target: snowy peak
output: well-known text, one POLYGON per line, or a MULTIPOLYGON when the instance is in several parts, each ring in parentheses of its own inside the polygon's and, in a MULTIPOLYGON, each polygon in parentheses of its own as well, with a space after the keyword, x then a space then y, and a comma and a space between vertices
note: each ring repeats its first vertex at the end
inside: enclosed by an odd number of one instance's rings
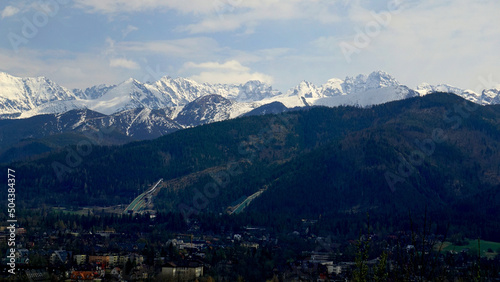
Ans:
POLYGON ((288 92, 288 96, 296 96, 299 98, 320 98, 323 96, 322 93, 321 88, 316 87, 315 85, 307 81, 302 81, 299 85, 292 89, 288 92))
POLYGON ((238 93, 235 99, 236 101, 243 102, 259 101, 267 98, 271 98, 277 96, 281 94, 278 90, 274 90, 271 85, 269 85, 260 81, 255 80, 251 80, 242 85, 238 86, 238 93))
POLYGON ((327 97, 344 95, 346 94, 343 89, 343 85, 344 81, 340 79, 336 78, 333 78, 329 80, 324 84, 323 83, 322 89, 323 95, 327 97))
POLYGON ((486 89, 488 90, 484 90, 483 93, 484 96, 492 98, 497 97, 500 93, 500 89, 486 89))
POLYGON ((361 74, 355 77, 351 77, 347 76, 344 80, 336 78, 329 79, 326 83, 318 87, 311 83, 303 80, 299 85, 289 90, 286 95, 282 95, 267 100, 280 102, 289 108, 316 105, 332 106, 347 105, 368 106, 411 97, 418 96, 418 93, 401 84, 393 77, 387 73, 382 71, 375 71, 368 75, 361 74))
POLYGON ((85 90, 75 89, 73 91, 75 94, 83 99, 87 99, 88 100, 92 99, 96 99, 100 97, 106 93, 106 92, 115 87, 116 87, 116 85, 112 85, 100 84, 102 85, 98 85, 87 88, 85 90))
POLYGON ((225 120, 230 118, 230 110, 234 102, 219 95, 208 95, 199 98, 192 102, 186 105, 183 109, 178 115, 175 120, 179 123, 188 127, 195 126, 206 123, 225 120))
POLYGON ((489 89, 483 90, 482 94, 480 97, 482 104, 500 104, 500 89, 496 88, 492 89, 489 89))
POLYGON ((452 86, 447 84, 431 85, 427 83, 423 83, 417 87, 417 91, 421 96, 436 92, 441 92, 452 93, 462 97, 472 102, 484 105, 496 104, 500 104, 500 89, 487 89, 483 90, 480 94, 473 91, 452 86))
POLYGON ((62 87, 45 77, 25 78, 14 77, 5 73, 0 73, 0 97, 13 100, 21 98, 29 98, 35 104, 53 100, 72 99, 76 98, 73 93, 67 89, 62 87))
MULTIPOLYGON (((396 79, 387 73, 382 71, 376 71, 367 76, 362 74, 355 77, 347 77, 343 80, 336 78, 329 79, 323 86, 318 87, 307 81, 302 81, 299 85, 287 92, 287 97, 298 97, 302 105, 313 105, 318 102, 322 105, 339 105, 340 101, 347 104, 354 104, 364 106, 372 104, 368 101, 378 102, 379 101, 386 102, 397 97, 401 99, 417 95, 414 91, 405 86, 400 84, 396 79), (336 97, 345 96, 356 97, 355 99, 335 98, 336 97), (377 95, 377 99, 373 99, 370 95, 377 95), (326 102, 326 98, 331 99, 326 102)), ((288 106, 299 106, 283 99, 281 102, 288 106)))
POLYGON ((183 127, 168 117, 169 113, 163 109, 153 110, 146 108, 137 108, 128 110, 111 115, 107 121, 110 126, 114 126, 121 129, 127 137, 128 136, 138 139, 148 139, 152 137, 158 137, 177 130, 183 128, 183 127))
POLYGON ((419 84, 415 90, 422 96, 426 95, 432 92, 432 88, 433 86, 427 83, 421 83, 420 86, 419 84))
POLYGON ((44 78, 31 78, 21 79, 2 73, 0 77, 0 113, 2 118, 15 118, 20 117, 25 118, 40 114, 50 114, 77 109, 87 108, 108 115, 130 109, 141 108, 156 109, 182 107, 201 97, 209 95, 219 95, 224 98, 244 103, 250 103, 282 94, 270 86, 259 81, 250 81, 242 85, 222 84, 201 84, 189 79, 181 78, 173 78, 166 76, 153 83, 142 83, 132 78, 128 79, 117 85, 100 85, 91 87, 84 90, 76 89, 70 91, 44 78))
MULTIPOLYGON (((479 94, 444 84, 434 86, 422 83, 415 91, 401 84, 391 75, 383 71, 376 71, 366 75, 348 76, 344 79, 332 78, 319 87, 305 80, 284 94, 265 83, 253 80, 242 84, 219 84, 199 83, 190 79, 165 76, 154 82, 143 83, 131 78, 117 85, 96 85, 83 90, 79 89, 69 90, 44 77, 28 78, 19 78, 0 72, 0 118, 25 118, 41 114, 52 114, 65 112, 75 109, 88 109, 108 115, 139 108, 153 110, 163 109, 169 112, 169 117, 173 119, 189 104, 205 96, 216 95, 231 102, 231 106, 223 101, 212 101, 219 105, 205 114, 207 118, 198 120, 204 122, 211 119, 220 120, 224 117, 236 117, 271 102, 279 102, 289 108, 316 105, 336 106, 341 105, 353 105, 366 106, 426 94, 437 91, 454 93, 474 102, 484 104, 500 104, 499 89, 486 90, 479 94), (217 109, 225 114, 217 115, 212 113, 217 109)), ((201 99, 207 105, 211 102, 201 99)))
POLYGON ((4 73, 0 73, 0 117, 19 117, 23 112, 31 110, 46 103, 54 101, 66 101, 78 99, 78 97, 74 93, 44 77, 28 78, 20 78, 4 73))
POLYGON ((431 85, 427 83, 423 83, 418 86, 417 87, 416 91, 420 93, 422 95, 426 95, 435 92, 441 92, 452 93, 457 95, 461 95, 462 93, 466 91, 466 90, 452 86, 447 84, 431 85))
POLYGON ((365 83, 366 83, 368 89, 374 89, 388 87, 395 87, 400 85, 400 83, 393 77, 387 73, 382 71, 375 71, 377 72, 372 72, 368 77, 365 83))
POLYGON ((387 73, 382 71, 376 71, 366 76, 361 74, 354 78, 350 77, 346 77, 342 87, 345 94, 357 93, 373 89, 377 89, 391 87, 397 87, 401 84, 393 77, 387 73))
MULTIPOLYGON (((43 77, 35 78, 17 78, 4 73, 0 73, 0 114, 5 118, 28 117, 40 114, 48 114, 64 112, 74 109, 90 109, 108 115, 136 108, 159 109, 183 107, 201 97, 212 95, 217 95, 231 101, 245 104, 237 109, 238 114, 242 114, 246 110, 251 110, 268 102, 278 101, 281 99, 290 100, 282 102, 288 106, 295 106, 314 105, 314 101, 321 98, 348 95, 399 85, 397 81, 387 73, 379 71, 366 76, 361 74, 355 78, 348 77, 344 80, 338 79, 330 79, 323 85, 319 87, 307 81, 303 81, 284 95, 267 84, 260 81, 249 81, 243 84, 201 84, 187 78, 173 78, 166 76, 155 82, 142 83, 132 78, 128 79, 117 85, 97 85, 84 90, 76 89, 70 91, 43 77)), ((229 115, 234 116, 236 112, 229 115)))
POLYGON ((183 78, 177 78, 173 79, 169 76, 165 76, 160 79, 152 84, 147 84, 149 88, 153 89, 159 94, 158 98, 168 105, 171 106, 177 106, 184 105, 202 96, 207 95, 212 93, 207 86, 203 85, 191 80, 183 78))
POLYGON ((94 100, 90 100, 86 101, 86 103, 90 109, 106 114, 110 114, 128 109, 143 107, 141 101, 144 95, 139 82, 133 79, 129 79, 125 81, 112 88, 111 88, 98 98, 94 100))

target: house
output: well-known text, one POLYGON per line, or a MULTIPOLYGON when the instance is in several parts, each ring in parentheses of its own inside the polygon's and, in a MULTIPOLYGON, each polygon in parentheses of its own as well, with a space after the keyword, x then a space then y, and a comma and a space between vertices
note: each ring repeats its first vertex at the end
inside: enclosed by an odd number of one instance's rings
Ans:
POLYGON ((135 253, 129 253, 131 254, 120 256, 118 258, 118 265, 125 265, 128 260, 129 260, 137 265, 142 264, 144 261, 144 257, 135 253))
POLYGON ((182 262, 176 263, 170 262, 162 267, 161 273, 166 276, 170 278, 180 279, 185 280, 191 280, 203 276, 203 265, 197 262, 182 262))
MULTIPOLYGON (((15 253, 15 263, 18 264, 28 264, 29 262, 29 250, 25 249, 16 249, 15 253)), ((8 249, 5 258, 6 258, 9 253, 10 253, 8 249)))
POLYGON ((87 255, 83 254, 84 255, 75 255, 74 258, 76 264, 79 265, 85 264, 87 260, 87 255))
POLYGON ((63 250, 57 250, 53 252, 50 257, 50 262, 52 265, 59 264, 64 264, 69 263, 72 257, 72 252, 63 250))
POLYGON ((103 255, 99 256, 89 256, 89 263, 92 264, 98 264, 103 266, 101 267, 107 268, 107 267, 109 264, 109 256, 106 256, 103 255))
POLYGON ((117 255, 108 255, 108 258, 109 266, 115 266, 119 264, 119 256, 117 255))

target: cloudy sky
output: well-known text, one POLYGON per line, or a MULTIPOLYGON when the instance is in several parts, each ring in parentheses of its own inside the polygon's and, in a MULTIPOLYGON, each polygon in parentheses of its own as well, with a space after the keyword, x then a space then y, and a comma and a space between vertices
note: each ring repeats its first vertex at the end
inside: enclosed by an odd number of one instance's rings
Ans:
POLYGON ((383 69, 394 76, 402 83, 414 88, 423 81, 433 84, 444 83, 475 90, 496 86, 500 81, 500 0, 382 0, 378 1, 358 0, 91 0, 42 0, 38 1, 2 0, 0 4, 0 70, 18 76, 45 76, 69 88, 82 88, 102 83, 116 84, 130 77, 143 81, 154 81, 165 75, 173 77, 188 77, 200 82, 223 83, 242 83, 255 78, 269 83, 284 92, 304 79, 319 85, 334 77, 341 78, 383 69))

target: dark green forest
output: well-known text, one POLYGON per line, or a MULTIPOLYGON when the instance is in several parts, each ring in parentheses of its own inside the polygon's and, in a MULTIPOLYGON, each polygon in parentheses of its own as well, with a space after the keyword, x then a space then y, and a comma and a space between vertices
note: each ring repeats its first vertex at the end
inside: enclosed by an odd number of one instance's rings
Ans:
POLYGON ((321 219, 331 231, 345 232, 342 221, 370 213, 374 221, 386 226, 398 225, 400 219, 407 218, 408 210, 420 215, 426 208, 433 219, 471 227, 471 232, 480 232, 488 238, 499 238, 500 170, 500 106, 479 106, 451 94, 437 93, 431 95, 365 108, 346 106, 333 108, 317 107, 275 115, 244 117, 179 131, 151 141, 135 142, 119 146, 92 146, 90 150, 74 146, 67 146, 59 151, 28 161, 12 163, 7 166, 16 170, 17 201, 20 206, 27 209, 58 206, 70 208, 127 204, 136 195, 161 178, 165 179, 162 188, 154 201, 156 209, 163 213, 171 212, 183 214, 185 218, 207 214, 222 214, 237 200, 261 190, 265 190, 238 218, 247 222, 280 226, 291 225, 302 218, 321 219))

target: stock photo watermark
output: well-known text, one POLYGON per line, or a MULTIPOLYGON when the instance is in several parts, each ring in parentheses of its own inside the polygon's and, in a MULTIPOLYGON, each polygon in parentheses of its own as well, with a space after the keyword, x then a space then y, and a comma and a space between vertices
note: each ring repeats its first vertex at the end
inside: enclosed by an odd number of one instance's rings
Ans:
POLYGON ((20 33, 13 32, 9 32, 7 37, 13 49, 17 54, 21 45, 25 45, 29 43, 30 40, 36 37, 41 29, 48 25, 50 19, 55 17, 59 13, 61 9, 61 5, 65 5, 69 3, 69 0, 38 0, 35 5, 34 3, 36 11, 29 17, 22 17, 22 24, 21 28, 20 33))
POLYGON ((157 64, 154 70, 151 66, 147 65, 145 68, 146 73, 144 75, 142 79, 142 82, 152 81, 156 81, 167 75, 167 73, 165 72, 160 71, 160 66, 161 65, 157 64))
POLYGON ((352 55, 361 53, 361 50, 367 48, 375 37, 379 36, 383 29, 387 28, 390 24, 394 16, 402 12, 404 8, 404 0, 392 0, 388 1, 386 10, 378 13, 370 12, 372 19, 366 23, 363 29, 357 27, 354 29, 356 33, 351 42, 343 41, 338 44, 348 64, 352 62, 352 55))
POLYGON ((9 236, 8 234, 7 244, 9 248, 7 258, 8 272, 13 275, 15 275, 16 267, 16 230, 17 224, 16 209, 16 179, 15 170, 8 168, 7 171, 7 187, 8 185, 7 193, 8 191, 7 198, 8 201, 7 208, 8 221, 7 219, 8 227, 7 227, 9 236))

